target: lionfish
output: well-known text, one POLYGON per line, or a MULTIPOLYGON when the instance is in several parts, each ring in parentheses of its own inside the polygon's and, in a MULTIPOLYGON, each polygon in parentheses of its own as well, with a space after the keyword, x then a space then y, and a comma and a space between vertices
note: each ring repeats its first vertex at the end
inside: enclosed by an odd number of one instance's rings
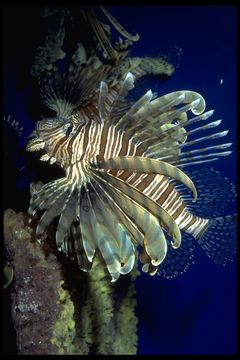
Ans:
MULTIPOLYGON (((100 8, 113 27, 124 37, 115 43, 111 37, 110 27, 100 21, 92 8, 83 8, 82 13, 97 45, 89 54, 80 42, 64 77, 56 71, 55 67, 41 59, 41 64, 33 70, 42 74, 41 91, 45 104, 56 113, 54 117, 45 118, 36 123, 36 128, 27 146, 28 151, 45 150, 40 160, 60 165, 65 170, 65 177, 50 182, 44 185, 32 185, 29 213, 32 217, 37 211, 44 211, 35 230, 40 244, 49 225, 57 217, 56 240, 57 248, 71 258, 78 260, 79 267, 85 271, 89 270, 96 252, 100 253, 111 276, 111 281, 116 281, 120 275, 129 273, 134 265, 137 248, 141 248, 139 257, 143 265, 141 269, 151 275, 158 274, 167 277, 172 277, 185 271, 191 263, 195 239, 215 262, 224 264, 233 259, 235 251, 235 216, 218 217, 226 202, 234 199, 234 189, 230 182, 213 169, 200 169, 187 173, 181 169, 190 165, 213 161, 219 157, 228 155, 232 152, 224 150, 232 145, 227 143, 208 146, 200 144, 226 136, 228 131, 215 132, 208 135, 201 135, 205 130, 217 127, 221 121, 205 122, 213 115, 213 110, 205 111, 205 100, 200 94, 187 90, 177 91, 158 97, 150 89, 136 101, 129 100, 128 95, 137 79, 147 74, 161 72, 156 66, 162 67, 169 75, 174 71, 167 62, 149 58, 126 58, 133 41, 138 41, 139 35, 130 35, 104 7, 100 8), (201 134, 194 139, 190 137, 196 134, 201 134), (221 190, 228 187, 229 191, 221 190)), ((64 24, 66 14, 61 14, 55 40, 51 42, 51 33, 45 46, 52 57, 52 62, 65 56, 62 47, 65 35, 64 24)))

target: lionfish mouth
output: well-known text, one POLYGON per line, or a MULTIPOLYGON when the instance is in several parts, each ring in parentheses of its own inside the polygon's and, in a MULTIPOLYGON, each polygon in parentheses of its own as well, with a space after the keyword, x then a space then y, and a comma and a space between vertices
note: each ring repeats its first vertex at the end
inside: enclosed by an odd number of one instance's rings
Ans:
POLYGON ((40 151, 38 150, 44 149, 45 145, 45 144, 44 140, 38 137, 37 138, 31 139, 28 143, 26 147, 26 149, 27 151, 31 152, 40 151))
MULTIPOLYGON (((31 140, 27 143, 26 150, 30 152, 34 152, 39 151, 45 149, 45 145, 46 145, 45 141, 40 138, 35 138, 31 140)), ((50 156, 46 153, 42 155, 41 155, 39 159, 39 160, 44 161, 49 161, 50 164, 52 164, 56 162, 57 160, 55 157, 51 156, 50 156)), ((61 165, 62 168, 64 166, 64 162, 62 161, 60 165, 61 165)))

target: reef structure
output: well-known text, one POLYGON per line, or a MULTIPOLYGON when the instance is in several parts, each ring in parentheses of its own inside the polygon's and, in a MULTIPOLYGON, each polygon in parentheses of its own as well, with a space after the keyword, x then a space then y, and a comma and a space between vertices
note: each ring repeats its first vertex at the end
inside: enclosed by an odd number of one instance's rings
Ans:
MULTIPOLYGON (((92 354, 136 354, 137 348, 137 320, 134 310, 136 304, 134 286, 134 280, 137 275, 136 268, 126 280, 124 277, 124 284, 113 285, 110 281, 109 276, 99 257, 95 258, 91 271, 87 274, 80 273, 76 265, 71 264, 71 281, 66 275, 70 270, 65 268, 69 265, 49 251, 49 246, 39 247, 36 241, 34 229, 28 225, 28 216, 23 213, 16 214, 13 210, 9 209, 4 212, 4 235, 8 256, 8 261, 14 272, 14 278, 11 287, 11 311, 13 323, 16 333, 17 351, 19 355, 38 355, 77 354, 83 355, 92 354), (120 288, 124 289, 124 294, 119 296, 120 288)), ((48 237, 52 237, 49 232, 48 237)))

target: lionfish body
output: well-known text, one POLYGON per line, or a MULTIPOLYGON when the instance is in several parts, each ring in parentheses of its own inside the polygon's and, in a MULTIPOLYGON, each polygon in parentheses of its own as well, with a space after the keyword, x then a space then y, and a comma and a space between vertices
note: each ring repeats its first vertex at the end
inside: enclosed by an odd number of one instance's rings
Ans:
MULTIPOLYGON (((133 87, 135 79, 145 74, 139 65, 128 71, 123 72, 121 77, 114 81, 107 76, 99 85, 92 84, 91 100, 72 111, 63 111, 55 118, 45 119, 37 123, 34 139, 29 142, 28 151, 44 149, 46 153, 40 160, 55 162, 65 170, 67 176, 44 185, 39 189, 32 187, 32 195, 29 212, 32 216, 37 210, 44 210, 36 231, 40 241, 48 225, 59 216, 56 234, 57 248, 71 257, 77 258, 80 268, 86 271, 90 269, 93 258, 98 250, 101 254, 114 282, 119 276, 130 272, 134 264, 137 245, 143 249, 140 258, 143 264, 143 270, 153 275, 157 272, 166 277, 174 276, 186 270, 192 260, 195 237, 210 257, 223 264, 232 259, 234 251, 234 244, 218 240, 217 246, 213 236, 224 231, 229 238, 234 230, 234 218, 230 217, 211 219, 200 216, 191 211, 192 207, 191 202, 196 202, 198 194, 192 178, 180 169, 192 164, 216 160, 220 156, 228 155, 230 151, 222 151, 231 144, 223 144, 189 150, 184 149, 211 139, 217 139, 227 134, 226 130, 191 140, 191 135, 218 126, 220 121, 205 123, 214 111, 205 112, 205 102, 202 96, 197 93, 189 91, 178 91, 156 98, 150 90, 134 103, 126 97, 133 87), (193 117, 189 118, 189 113, 193 113, 193 117)), ((211 194, 200 195, 201 205, 206 207, 203 198, 208 202, 220 194, 217 188, 211 199, 211 194)), ((208 174, 199 172, 200 181, 204 182, 209 177, 217 178, 218 174, 211 169, 208 174)), ((192 177, 198 185, 197 173, 192 177)), ((200 206, 196 203, 196 210, 200 206)))

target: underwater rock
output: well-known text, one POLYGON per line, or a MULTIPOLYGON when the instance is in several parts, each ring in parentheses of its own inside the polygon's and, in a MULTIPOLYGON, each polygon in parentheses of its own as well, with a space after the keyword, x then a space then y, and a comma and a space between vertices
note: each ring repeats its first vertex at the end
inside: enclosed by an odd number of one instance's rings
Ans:
MULTIPOLYGON (((136 354, 137 348, 137 336, 136 332, 137 320, 134 310, 136 304, 134 286, 133 282, 138 273, 136 269, 126 278, 120 279, 118 283, 113 285, 109 280, 109 274, 102 264, 101 257, 95 257, 91 271, 87 275, 74 266, 74 262, 69 263, 68 259, 55 256, 47 246, 41 248, 35 239, 35 229, 36 223, 29 224, 27 215, 23 213, 16 214, 13 210, 9 209, 4 212, 4 231, 5 245, 7 250, 9 266, 13 267, 14 275, 11 297, 11 312, 13 324, 16 332, 16 342, 18 355, 88 354, 136 354), (72 270, 69 276, 69 265, 72 270)), ((51 239, 51 231, 46 236, 51 239)))
POLYGON ((11 300, 12 300, 11 308, 13 321, 16 332, 18 354, 57 354, 57 347, 50 340, 53 334, 55 324, 62 309, 62 304, 58 302, 59 296, 57 284, 62 280, 63 276, 61 271, 61 267, 55 256, 51 254, 46 258, 43 251, 34 241, 33 231, 30 227, 26 225, 27 217, 22 213, 16 214, 13 210, 7 209, 4 215, 4 232, 5 242, 10 258, 9 260, 14 270, 14 282, 11 300))

